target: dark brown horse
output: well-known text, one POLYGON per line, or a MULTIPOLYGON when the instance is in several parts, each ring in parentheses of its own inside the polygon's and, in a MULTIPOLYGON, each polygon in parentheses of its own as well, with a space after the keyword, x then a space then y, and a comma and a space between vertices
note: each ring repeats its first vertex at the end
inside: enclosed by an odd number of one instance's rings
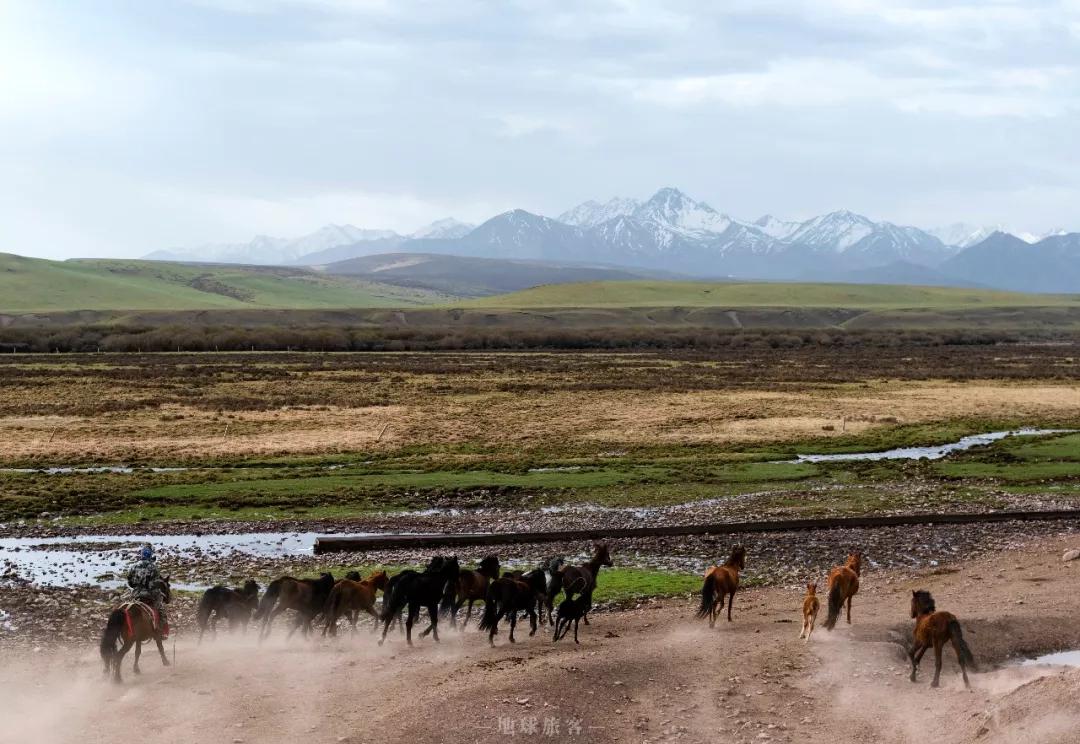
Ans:
POLYGON ((323 635, 336 635, 337 622, 343 615, 348 618, 351 628, 355 632, 359 611, 363 610, 376 619, 380 616, 375 609, 375 603, 377 591, 386 589, 390 579, 385 571, 380 570, 363 580, 344 579, 336 582, 328 598, 325 611, 326 623, 323 630, 323 635))
MULTIPOLYGON (((123 604, 112 611, 109 617, 100 644, 100 654, 105 666, 105 673, 113 672, 113 680, 117 683, 121 682, 121 666, 123 658, 133 645, 135 646, 134 669, 135 674, 140 674, 139 663, 142 643, 151 640, 155 642, 164 666, 170 666, 163 645, 163 640, 167 633, 167 628, 160 627, 159 618, 153 608, 143 602, 134 601, 123 604)), ((170 577, 166 577, 157 582, 157 587, 161 592, 165 603, 171 602, 170 577)))
POLYGON ((957 657, 965 687, 970 688, 966 667, 970 665, 973 671, 977 671, 973 654, 964 640, 959 622, 951 613, 936 611, 934 600, 928 591, 918 590, 912 592, 911 615, 916 621, 913 636, 913 646, 909 653, 912 666, 910 681, 915 683, 918 666, 925 651, 932 646, 935 653, 935 672, 931 687, 938 687, 942 663, 942 649, 946 641, 951 642, 957 657))
POLYGON ((199 631, 199 643, 201 643, 205 631, 209 628, 215 637, 218 620, 224 617, 228 622, 230 632, 239 627, 245 631, 252 614, 258 607, 259 585, 253 580, 247 580, 239 590, 219 585, 206 590, 201 598, 197 609, 196 620, 199 631))
MULTIPOLYGON (((587 563, 581 566, 566 566, 561 568, 556 575, 558 579, 552 582, 555 586, 549 586, 547 601, 552 604, 559 590, 565 593, 565 598, 570 599, 577 595, 585 595, 588 599, 590 608, 593 593, 597 585, 597 579, 601 568, 605 566, 610 567, 614 565, 610 557, 608 545, 602 542, 594 544, 593 556, 587 563)), ((587 626, 589 623, 586 612, 582 617, 587 626)))
POLYGON ((518 612, 525 612, 529 617, 531 626, 530 637, 538 631, 535 588, 521 576, 521 572, 510 572, 490 583, 485 601, 485 607, 479 626, 480 630, 487 630, 489 634, 489 644, 494 646, 494 637, 497 633, 499 620, 508 617, 510 626, 509 639, 511 643, 515 642, 514 633, 516 626, 518 612))
POLYGON ((845 603, 847 611, 846 623, 851 625, 851 605, 853 596, 858 592, 861 569, 861 552, 855 551, 849 555, 845 564, 833 568, 828 575, 827 585, 828 607, 827 617, 824 625, 827 630, 831 631, 839 618, 840 613, 845 603))
POLYGON ((289 639, 299 627, 306 637, 311 631, 311 622, 323 609, 335 582, 331 573, 322 573, 318 579, 296 579, 292 577, 282 577, 271 582, 260 601, 255 617, 261 618, 260 641, 269 635, 272 623, 277 616, 288 610, 295 610, 298 615, 288 635, 289 639))
POLYGON ((468 603, 467 612, 462 624, 462 630, 468 624, 473 608, 474 602, 485 600, 490 582, 498 578, 500 567, 498 557, 494 554, 483 557, 476 570, 463 570, 459 575, 454 596, 449 610, 452 629, 456 627, 456 615, 463 604, 468 603))
POLYGON ((741 545, 736 545, 724 565, 711 567, 705 574, 702 590, 702 600, 696 614, 698 618, 709 617, 709 627, 714 627, 717 618, 724 607, 725 597, 727 597, 727 620, 731 622, 734 595, 739 585, 739 572, 745 569, 746 549, 741 545))

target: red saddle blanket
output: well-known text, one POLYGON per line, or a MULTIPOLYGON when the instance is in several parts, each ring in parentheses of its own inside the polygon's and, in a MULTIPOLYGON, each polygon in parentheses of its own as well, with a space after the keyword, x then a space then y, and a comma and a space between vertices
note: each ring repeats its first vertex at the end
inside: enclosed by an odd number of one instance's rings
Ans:
POLYGON ((168 622, 162 624, 160 614, 155 608, 145 602, 137 601, 123 603, 120 608, 124 612, 125 622, 125 632, 128 637, 132 637, 135 635, 132 618, 132 610, 146 613, 151 619, 152 625, 154 629, 163 639, 169 636, 170 628, 168 622))

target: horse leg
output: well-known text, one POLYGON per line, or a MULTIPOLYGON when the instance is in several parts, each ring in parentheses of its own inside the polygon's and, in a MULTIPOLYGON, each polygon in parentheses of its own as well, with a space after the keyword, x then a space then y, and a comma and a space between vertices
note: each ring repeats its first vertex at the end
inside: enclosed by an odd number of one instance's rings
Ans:
POLYGON ((337 609, 335 608, 328 614, 327 619, 322 632, 322 636, 326 637, 328 633, 333 637, 336 637, 336 627, 338 619, 337 609))
POLYGON ((916 682, 917 669, 923 655, 928 647, 925 645, 916 644, 908 655, 911 660, 912 666, 910 677, 910 682, 916 682))
POLYGON ((847 597, 846 606, 846 620, 847 624, 851 624, 851 614, 852 596, 847 597))
POLYGON ((727 619, 730 623, 732 620, 732 610, 735 591, 733 589, 729 594, 727 606, 727 619))
POLYGON ((408 607, 408 613, 405 625, 405 630, 407 643, 410 647, 413 645, 411 637, 412 629, 419 612, 419 604, 413 601, 410 601, 408 607))
POLYGON ((806 641, 808 642, 812 633, 814 629, 816 618, 816 614, 812 614, 809 618, 809 622, 808 629, 806 637, 806 641))
POLYGON ((427 607, 431 621, 429 629, 435 642, 440 642, 438 631, 438 615, 439 611, 438 602, 427 607))
POLYGON ((135 641, 135 652, 133 670, 135 674, 142 674, 139 666, 139 662, 141 655, 141 651, 142 641, 135 641))
POLYGON ((509 641, 512 643, 516 643, 514 636, 514 631, 516 627, 517 615, 517 611, 515 610, 509 613, 510 630, 509 635, 509 641))
POLYGON ((965 687, 965 688, 970 689, 970 685, 966 671, 966 666, 957 639, 950 633, 950 641, 956 653, 957 658, 961 671, 965 687))
POLYGON ((118 684, 122 682, 121 675, 121 671, 122 661, 127 652, 129 651, 134 642, 130 640, 125 640, 122 646, 115 654, 113 658, 113 681, 118 684))
POLYGON ((467 611, 461 627, 463 632, 469 622, 474 605, 475 600, 473 598, 469 598, 468 601, 467 611))
POLYGON ((164 648, 163 641, 160 635, 155 635, 154 639, 161 659, 164 667, 170 666, 170 663, 168 659, 164 648))
POLYGON ((942 656, 943 640, 939 639, 935 639, 934 643, 935 663, 935 672, 931 687, 939 687, 939 681, 942 664, 942 656))
POLYGON ((531 628, 530 637, 535 635, 538 629, 538 620, 534 605, 530 603, 527 611, 529 616, 531 628))

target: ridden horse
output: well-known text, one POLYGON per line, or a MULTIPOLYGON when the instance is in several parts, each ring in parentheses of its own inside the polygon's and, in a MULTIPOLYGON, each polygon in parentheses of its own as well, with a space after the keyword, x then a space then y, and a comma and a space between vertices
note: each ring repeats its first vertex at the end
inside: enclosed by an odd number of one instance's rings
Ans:
POLYGON ((351 628, 355 632, 359 611, 363 610, 373 617, 378 618, 378 614, 375 609, 375 600, 377 591, 381 590, 385 592, 389 579, 385 571, 380 570, 364 580, 345 579, 338 581, 330 592, 325 609, 326 623, 323 630, 323 635, 337 635, 337 620, 344 615, 348 618, 351 628))
POLYGON ((705 574, 702 590, 702 599, 696 615, 699 618, 709 617, 709 628, 714 627, 717 618, 724 607, 725 595, 727 599, 727 620, 731 622, 733 599, 739 585, 739 572, 745 569, 746 549, 741 545, 735 545, 727 561, 723 565, 711 567, 705 574))
POLYGON ((556 642, 566 635, 572 621, 574 629, 574 640, 578 645, 578 629, 579 621, 586 615, 590 608, 590 599, 583 594, 575 599, 564 599, 559 606, 553 641, 556 642))
POLYGON ((463 629, 468 623, 473 609, 474 601, 483 601, 486 597, 490 582, 498 578, 500 566, 497 556, 492 554, 484 557, 475 570, 462 570, 456 583, 456 591, 448 609, 452 628, 456 628, 456 615, 463 604, 468 603, 467 613, 462 624, 463 629))
MULTIPOLYGON (((134 673, 140 674, 139 662, 142 643, 151 640, 155 642, 164 666, 171 665, 165 654, 163 642, 167 628, 160 628, 160 618, 153 608, 141 601, 129 601, 114 609, 109 616, 99 647, 106 674, 112 669, 114 682, 121 683, 121 666, 123 658, 133 645, 135 646, 134 673)), ((167 603, 171 601, 170 577, 164 577, 156 582, 155 586, 162 594, 163 601, 167 603)))
POLYGON ((827 618, 824 624, 825 628, 830 631, 834 628, 845 602, 847 611, 846 623, 851 625, 851 604, 853 596, 858 592, 862 558, 860 551, 855 551, 849 555, 845 564, 833 568, 828 575, 827 584, 828 606, 827 618))
POLYGON ((819 600, 816 594, 817 585, 814 581, 807 584, 807 591, 802 605, 803 623, 799 638, 804 639, 808 642, 813 631, 820 606, 819 600))
POLYGON ((200 644, 207 627, 211 629, 212 634, 216 637, 216 627, 219 619, 223 617, 228 620, 230 632, 241 626, 245 633, 252 614, 258 605, 259 587, 256 581, 248 579, 240 590, 218 585, 207 589, 200 599, 196 615, 200 644))
POLYGON ((916 621, 913 633, 913 645, 908 654, 912 664, 910 681, 915 683, 918 666, 925 651, 933 645, 935 656, 935 672, 931 687, 938 687, 942 663, 942 649, 946 641, 950 641, 956 654, 965 687, 970 688, 966 667, 970 665, 973 671, 977 671, 973 654, 963 638, 961 627, 955 616, 950 613, 936 610, 934 600, 928 591, 918 590, 912 592, 911 615, 916 621))
POLYGON ((311 622, 323 609, 335 582, 331 573, 322 573, 318 579, 296 579, 288 576, 277 579, 270 583, 260 602, 255 617, 261 618, 260 641, 268 637, 273 621, 277 616, 290 609, 297 611, 297 617, 288 634, 289 639, 299 627, 306 637, 311 631, 311 622))
POLYGON ((535 635, 538 626, 537 621, 535 587, 522 577, 521 572, 507 572, 503 577, 491 582, 485 600, 484 612, 479 625, 479 629, 489 631, 489 644, 494 647, 494 637, 497 633, 498 623, 502 618, 509 618, 510 625, 509 642, 515 643, 514 633, 516 626, 518 612, 524 611, 529 616, 531 628, 530 636, 535 635))
MULTIPOLYGON (((607 543, 599 542, 594 544, 594 550, 592 558, 585 564, 581 566, 566 566, 557 572, 557 585, 553 590, 549 584, 548 603, 553 602, 555 595, 561 589, 569 599, 578 594, 587 595, 591 607, 592 592, 596 589, 598 573, 603 566, 613 567, 607 543)), ((587 611, 582 620, 588 625, 587 611)))
POLYGON ((457 556, 447 558, 435 557, 422 573, 407 569, 396 576, 392 586, 385 595, 382 615, 383 629, 378 645, 383 645, 390 624, 407 605, 409 611, 404 625, 408 645, 412 645, 412 628, 422 608, 427 608, 430 618, 430 626, 420 633, 420 638, 432 633, 435 642, 439 641, 437 629, 440 603, 447 603, 447 596, 452 596, 460 571, 457 556))

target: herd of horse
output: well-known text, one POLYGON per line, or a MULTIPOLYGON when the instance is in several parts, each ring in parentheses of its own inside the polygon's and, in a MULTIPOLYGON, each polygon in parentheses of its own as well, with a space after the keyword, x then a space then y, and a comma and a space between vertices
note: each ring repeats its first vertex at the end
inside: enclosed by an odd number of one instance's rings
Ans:
MULTIPOLYGON (((942 653, 945 643, 951 643, 956 655, 965 687, 971 688, 966 668, 976 669, 974 657, 964 639, 961 627, 955 616, 947 612, 937 611, 932 595, 926 590, 914 590, 912 594, 910 613, 915 622, 912 645, 907 653, 911 664, 910 681, 915 683, 919 664, 926 651, 933 647, 935 655, 935 672, 931 687, 939 687, 942 664, 942 653)), ((702 619, 708 617, 711 628, 727 602, 727 620, 732 622, 732 604, 739 585, 739 573, 745 569, 746 551, 742 545, 736 545, 725 563, 706 570, 697 617, 702 619)), ((858 593, 862 564, 862 554, 856 550, 850 554, 844 564, 831 569, 827 576, 827 615, 824 625, 827 630, 832 631, 846 605, 846 623, 851 624, 852 599, 858 593)), ((820 606, 816 582, 809 582, 807 586, 802 606, 803 621, 799 637, 809 642, 820 606)))
MULTIPOLYGON (((323 620, 322 635, 336 635, 339 621, 347 619, 354 633, 362 612, 373 619, 372 632, 382 628, 378 643, 382 646, 391 627, 398 624, 409 646, 413 645, 412 630, 425 610, 430 624, 419 635, 439 641, 439 617, 448 617, 452 628, 458 628, 457 614, 466 607, 461 629, 469 624, 476 601, 484 603, 478 629, 487 632, 492 647, 500 622, 507 620, 512 644, 519 614, 529 618, 531 637, 545 621, 553 630, 553 642, 563 638, 572 624, 577 644, 579 623, 587 621, 601 568, 613 565, 607 543, 595 543, 591 559, 582 565, 566 565, 563 558, 550 558, 532 570, 503 570, 496 555, 485 556, 474 569, 462 569, 456 556, 435 556, 423 570, 406 569, 392 576, 380 569, 364 579, 354 570, 338 581, 328 572, 316 578, 281 577, 272 581, 261 595, 258 584, 250 579, 240 588, 213 586, 201 596, 196 616, 200 644, 208 628, 215 635, 219 619, 227 622, 231 630, 246 629, 252 619, 259 621, 259 641, 267 637, 276 618, 287 612, 294 612, 289 638, 299 629, 305 636, 313 633, 313 623, 323 620), (564 597, 556 610, 553 602, 561 593, 564 597), (382 592, 381 606, 377 606, 377 593, 382 592)), ((916 621, 909 656, 913 683, 924 652, 935 649, 935 671, 932 687, 939 687, 943 645, 950 642, 956 654, 965 686, 969 686, 967 667, 975 668, 974 657, 964 640, 960 624, 951 613, 937 611, 929 591, 913 591, 910 616, 916 621)), ((163 663, 169 665, 153 610, 140 602, 128 602, 111 613, 100 645, 105 667, 119 683, 121 661, 131 647, 136 647, 134 670, 138 674, 142 642, 155 641, 163 663)), ((732 622, 732 606, 746 562, 747 549, 737 544, 724 564, 712 567, 705 574, 697 616, 713 626, 726 605, 728 622, 732 622)), ((833 568, 826 577, 827 616, 823 626, 831 632, 846 607, 846 622, 851 625, 852 598, 858 593, 863 556, 853 551, 844 564, 833 568)), ((803 600, 800 638, 810 641, 820 606, 815 581, 809 583, 803 600)), ((164 602, 172 598, 167 579, 161 580, 164 602)))
MULTIPOLYGON (((456 556, 436 556, 421 570, 407 569, 391 576, 381 569, 364 578, 354 570, 337 580, 329 572, 312 579, 285 576, 272 580, 263 592, 253 579, 238 589, 219 585, 206 590, 199 601, 196 616, 200 644, 207 630, 215 635, 219 621, 227 623, 230 630, 246 630, 252 620, 257 621, 260 642, 269 636, 275 619, 287 612, 293 613, 288 638, 299 630, 305 637, 313 633, 316 621, 322 621, 322 635, 335 636, 339 622, 348 621, 354 633, 363 613, 373 619, 372 631, 382 628, 378 643, 382 646, 391 627, 398 625, 409 646, 413 645, 413 628, 424 610, 429 616, 429 625, 418 635, 439 641, 439 620, 448 617, 452 628, 458 628, 458 612, 466 608, 462 629, 470 622, 475 602, 484 603, 478 629, 487 632, 492 647, 501 621, 509 624, 509 641, 513 644, 519 614, 529 618, 531 637, 544 622, 553 628, 553 642, 562 639, 573 625, 575 643, 579 643, 578 626, 583 619, 587 626, 600 569, 613 566, 607 543, 595 543, 590 560, 581 565, 567 565, 563 557, 549 558, 533 570, 503 570, 496 555, 485 556, 475 569, 462 569, 456 556), (564 597, 556 609, 555 600, 560 594, 564 597), (381 605, 377 605, 378 592, 382 593, 381 605)), ((153 609, 140 602, 127 602, 111 612, 99 649, 107 671, 119 683, 121 662, 131 648, 135 648, 134 672, 138 674, 142 643, 154 640, 166 667, 168 662, 153 609)), ((161 580, 160 588, 165 603, 172 599, 168 579, 161 580)))

